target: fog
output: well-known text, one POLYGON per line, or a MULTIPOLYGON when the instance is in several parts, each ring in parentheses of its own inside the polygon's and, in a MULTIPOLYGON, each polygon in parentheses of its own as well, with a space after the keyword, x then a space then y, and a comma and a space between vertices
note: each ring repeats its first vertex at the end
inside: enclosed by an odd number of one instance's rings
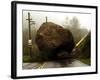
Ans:
POLYGON ((45 22, 46 22, 46 18, 47 16, 47 21, 50 22, 52 22, 56 24, 60 25, 65 28, 70 30, 72 33, 74 37, 76 43, 90 31, 91 27, 91 14, 81 13, 71 13, 55 12, 48 12, 34 11, 23 11, 23 15, 22 17, 23 25, 22 29, 23 27, 23 38, 24 42, 23 40, 24 45, 27 45, 28 37, 28 33, 29 35, 28 31, 29 27, 28 26, 28 20, 26 20, 28 17, 28 12, 30 13, 30 19, 31 17, 32 21, 36 21, 34 22, 36 23, 31 25, 31 31, 32 39, 33 41, 31 42, 34 42, 36 33, 40 26, 45 22), (80 35, 77 35, 78 34, 80 35))
MULTIPOLYGON (((31 29, 32 45, 32 53, 30 53, 34 55, 34 61, 42 58, 37 57, 40 56, 40 57, 44 55, 40 55, 39 51, 38 53, 39 50, 35 41, 35 38, 37 31, 41 25, 45 22, 46 22, 46 16, 47 18, 47 22, 52 22, 61 26, 65 28, 65 29, 69 29, 71 32, 74 38, 75 44, 76 44, 85 36, 92 30, 90 30, 91 28, 91 14, 81 13, 71 13, 55 12, 48 12, 32 11, 23 11, 22 21, 23 21, 22 27, 23 29, 22 28, 23 32, 23 52, 24 56, 23 54, 24 57, 26 56, 30 56, 29 53, 29 47, 28 43, 29 37, 29 31, 28 20, 25 19, 28 19, 28 13, 30 13, 30 16, 33 22, 34 20, 35 24, 31 24, 31 29)), ((23 58, 24 63, 27 59, 27 58, 23 58)), ((88 54, 87 51, 89 50, 86 50, 86 54, 88 54)), ((88 41, 90 42, 90 37, 88 41)), ((87 44, 86 45, 87 47, 87 44)), ((46 56, 45 57, 46 59, 46 56)))
POLYGON ((66 20, 67 17, 69 21, 70 20, 74 17, 77 17, 78 20, 80 25, 80 28, 84 28, 88 30, 90 30, 91 24, 90 25, 91 21, 91 15, 90 14, 86 14, 72 13, 65 13, 51 12, 46 12, 34 11, 23 11, 23 30, 28 28, 28 21, 26 20, 28 17, 28 12, 30 12, 30 14, 33 22, 34 20, 36 24, 35 25, 31 25, 31 28, 36 27, 34 28, 38 29, 42 23, 46 21, 45 17, 47 16, 48 20, 48 22, 53 22, 60 25, 64 27, 63 25, 65 24, 66 20))

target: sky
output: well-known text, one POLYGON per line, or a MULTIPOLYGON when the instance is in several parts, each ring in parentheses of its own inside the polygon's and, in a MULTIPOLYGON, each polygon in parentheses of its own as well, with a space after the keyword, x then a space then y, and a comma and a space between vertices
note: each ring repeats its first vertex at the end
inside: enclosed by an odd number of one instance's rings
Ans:
POLYGON ((35 21, 36 24, 35 25, 31 25, 31 27, 35 27, 37 30, 41 25, 42 23, 46 22, 46 17, 45 19, 46 15, 48 18, 48 22, 53 22, 64 27, 63 25, 65 24, 66 18, 67 16, 68 20, 70 20, 74 17, 77 17, 78 21, 79 19, 80 28, 84 28, 88 30, 90 30, 91 26, 91 14, 87 14, 73 13, 66 13, 54 12, 50 12, 36 11, 23 11, 23 29, 27 29, 28 27, 28 21, 26 20, 28 17, 28 12, 30 12, 30 16, 31 15, 30 17, 32 18, 32 21, 35 21))

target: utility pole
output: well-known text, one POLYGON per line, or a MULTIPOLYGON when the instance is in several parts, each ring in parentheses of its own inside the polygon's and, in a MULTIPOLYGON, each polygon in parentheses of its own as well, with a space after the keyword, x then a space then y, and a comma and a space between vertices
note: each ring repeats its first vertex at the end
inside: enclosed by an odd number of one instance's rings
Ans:
POLYGON ((31 21, 31 25, 33 25, 32 31, 33 33, 32 32, 33 36, 32 34, 33 38, 32 36, 33 45, 35 42, 36 32, 35 23, 36 25, 35 21, 31 21))
POLYGON ((46 17, 46 24, 47 22, 47 15, 46 17))
POLYGON ((28 42, 29 50, 30 57, 32 58, 32 44, 31 31, 31 25, 30 27, 31 23, 30 25, 32 19, 30 17, 30 13, 28 11, 28 19, 25 20, 28 20, 29 34, 29 38, 28 42))

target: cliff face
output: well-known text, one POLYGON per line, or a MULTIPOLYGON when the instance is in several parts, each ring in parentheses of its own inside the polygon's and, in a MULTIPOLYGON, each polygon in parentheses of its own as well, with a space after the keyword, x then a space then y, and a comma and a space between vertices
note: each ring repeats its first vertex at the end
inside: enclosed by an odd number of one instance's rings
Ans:
POLYGON ((66 51, 66 54, 70 54, 70 53, 74 47, 75 45, 73 37, 70 31, 66 29, 65 29, 59 25, 56 24, 51 22, 47 22, 42 24, 37 32, 36 37, 36 43, 38 46, 40 50, 41 51, 46 53, 46 55, 47 53, 50 58, 51 54, 53 56, 58 54, 59 53, 63 53, 64 52, 65 53, 66 51))

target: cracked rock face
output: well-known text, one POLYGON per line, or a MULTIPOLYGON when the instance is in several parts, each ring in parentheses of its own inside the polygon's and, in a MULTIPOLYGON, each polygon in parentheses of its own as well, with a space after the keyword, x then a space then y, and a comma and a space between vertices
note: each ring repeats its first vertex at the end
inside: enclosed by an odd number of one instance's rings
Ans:
POLYGON ((71 33, 68 29, 65 29, 61 26, 51 22, 45 22, 47 23, 43 23, 38 30, 36 36, 36 42, 41 52, 42 51, 46 52, 46 51, 51 53, 49 54, 53 54, 53 55, 64 52, 69 53, 71 52, 75 45, 73 37, 71 33))

